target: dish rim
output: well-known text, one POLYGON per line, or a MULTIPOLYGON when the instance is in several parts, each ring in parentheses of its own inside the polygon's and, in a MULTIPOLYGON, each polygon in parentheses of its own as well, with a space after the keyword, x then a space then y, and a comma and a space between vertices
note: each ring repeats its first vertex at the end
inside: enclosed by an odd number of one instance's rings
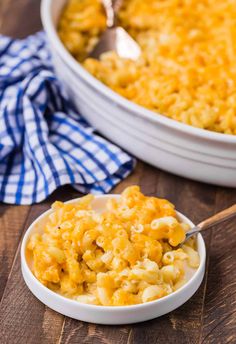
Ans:
POLYGON ((41 5, 41 17, 44 28, 54 46, 65 64, 67 64, 71 70, 85 82, 89 87, 94 89, 107 100, 113 101, 121 108, 143 119, 147 119, 151 122, 161 124, 167 127, 196 137, 218 142, 236 144, 236 135, 220 133, 204 129, 199 128, 180 122, 174 120, 158 113, 152 111, 133 102, 128 100, 112 90, 107 86, 90 74, 69 52, 65 47, 59 37, 52 21, 51 10, 51 5, 54 0, 42 0, 41 5))
MULTIPOLYGON (((95 305, 83 303, 66 297, 55 292, 45 286, 36 278, 28 265, 25 253, 26 253, 26 247, 30 234, 37 222, 54 211, 50 208, 37 217, 28 228, 24 234, 23 240, 22 240, 20 252, 21 256, 21 267, 33 280, 39 288, 43 288, 44 291, 49 293, 52 297, 56 298, 59 303, 60 301, 67 302, 67 306, 72 305, 85 308, 86 309, 104 311, 114 311, 116 312, 126 310, 137 310, 142 309, 148 307, 152 305, 160 305, 163 303, 167 302, 171 303, 173 299, 177 298, 179 294, 189 287, 190 285, 194 285, 203 271, 205 271, 206 253, 206 248, 204 240, 200 232, 197 239, 201 246, 202 253, 202 257, 200 257, 200 265, 190 279, 182 286, 177 290, 168 295, 156 300, 138 304, 133 305, 117 306, 109 306, 95 305)), ((104 195, 94 195, 94 198, 118 198, 121 196, 118 194, 108 194, 104 195)), ((177 215, 183 220, 187 222, 192 226, 194 226, 193 222, 187 217, 181 213, 176 210, 177 215)), ((63 203, 67 204, 79 202, 82 196, 81 197, 72 199, 63 203)))

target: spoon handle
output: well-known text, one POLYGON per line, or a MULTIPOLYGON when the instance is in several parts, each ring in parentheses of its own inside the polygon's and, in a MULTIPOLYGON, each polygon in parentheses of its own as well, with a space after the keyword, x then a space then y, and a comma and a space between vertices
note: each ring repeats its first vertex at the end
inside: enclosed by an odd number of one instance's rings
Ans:
POLYGON ((236 204, 206 219, 201 222, 196 226, 186 233, 186 237, 185 241, 189 239, 191 237, 202 231, 207 229, 213 226, 229 219, 235 216, 236 216, 236 204))
POLYGON ((122 4, 123 0, 112 0, 112 6, 114 10, 115 13, 117 13, 120 8, 122 4))
POLYGON ((235 204, 230 207, 222 211, 199 223, 197 226, 200 230, 201 231, 209 228, 213 226, 229 219, 235 216, 236 216, 236 204, 235 204))
POLYGON ((103 5, 106 13, 107 19, 107 26, 108 28, 112 28, 115 26, 116 22, 116 14, 118 11, 121 5, 122 1, 120 0, 102 0, 103 5))

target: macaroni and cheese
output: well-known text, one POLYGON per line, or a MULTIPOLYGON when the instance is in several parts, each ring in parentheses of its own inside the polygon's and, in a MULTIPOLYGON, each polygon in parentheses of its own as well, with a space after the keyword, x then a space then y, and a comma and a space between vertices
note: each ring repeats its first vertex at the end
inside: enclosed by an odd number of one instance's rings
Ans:
POLYGON ((190 267, 195 270, 199 265, 199 258, 194 238, 190 240, 180 248, 173 248, 185 240, 185 234, 189 228, 187 224, 179 222, 173 205, 165 199, 144 196, 137 185, 126 188, 119 199, 109 199, 103 212, 96 212, 92 207, 93 195, 84 196, 77 204, 65 204, 61 202, 55 202, 52 206, 52 212, 48 217, 41 234, 37 232, 31 236, 26 249, 33 257, 33 272, 38 280, 49 288, 67 297, 86 303, 97 305, 116 306, 138 304, 158 299, 173 292, 186 282, 186 269, 190 267))
POLYGON ((178 121, 197 127, 228 134, 236 134, 236 18, 236 1, 232 0, 151 0, 147 1, 139 0, 124 0, 119 13, 119 22, 134 38, 139 44, 142 50, 142 55, 137 62, 120 58, 112 52, 104 54, 99 61, 87 57, 106 25, 105 14, 100 0, 69 0, 60 18, 58 30, 60 38, 72 55, 83 64, 86 69, 112 89, 130 100, 153 111, 178 121))

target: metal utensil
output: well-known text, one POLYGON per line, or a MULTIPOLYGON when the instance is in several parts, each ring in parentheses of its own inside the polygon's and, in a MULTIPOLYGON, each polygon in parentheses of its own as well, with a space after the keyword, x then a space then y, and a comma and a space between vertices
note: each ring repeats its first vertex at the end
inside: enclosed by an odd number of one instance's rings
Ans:
POLYGON ((113 51, 117 53, 117 55, 123 58, 134 60, 138 59, 141 53, 141 49, 137 43, 121 26, 117 26, 117 16, 116 16, 122 2, 121 0, 102 0, 106 14, 107 18, 107 28, 101 36, 98 43, 88 56, 99 60, 100 55, 104 53, 109 51, 113 51))
POLYGON ((215 225, 227 220, 235 216, 236 216, 236 204, 232 206, 208 218, 199 223, 199 224, 186 233, 186 237, 184 241, 179 245, 181 246, 191 237, 199 233, 200 232, 208 229, 215 225))

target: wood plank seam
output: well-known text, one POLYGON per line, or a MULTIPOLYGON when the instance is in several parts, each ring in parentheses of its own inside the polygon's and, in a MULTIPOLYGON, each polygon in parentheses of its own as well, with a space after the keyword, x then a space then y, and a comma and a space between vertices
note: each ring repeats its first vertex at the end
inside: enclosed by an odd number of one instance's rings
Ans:
MULTIPOLYGON (((210 237, 208 247, 206 247, 207 257, 205 273, 205 281, 203 293, 203 301, 201 311, 201 329, 199 337, 199 344, 202 343, 202 334, 204 318, 204 311, 206 294, 208 282, 208 274, 210 262, 210 255, 212 239, 213 234, 212 233, 214 229, 214 228, 210 230, 210 237)), ((216 190, 216 193, 214 205, 214 213, 218 212, 217 211, 217 201, 218 193, 216 190)))
POLYGON ((32 207, 31 206, 27 214, 26 218, 22 227, 21 234, 18 245, 17 246, 15 253, 8 276, 4 289, 4 291, 2 295, 2 297, 0 301, 0 307, 1 307, 3 299, 4 299, 6 287, 7 287, 8 281, 12 273, 13 267, 16 261, 19 250, 21 246, 21 244, 25 230, 25 227, 28 219, 29 219, 32 209, 32 207))
POLYGON ((205 300, 207 288, 208 277, 208 273, 210 261, 210 250, 212 238, 212 228, 210 231, 210 235, 209 246, 210 247, 206 248, 207 253, 207 257, 205 273, 205 280, 203 292, 203 300, 201 310, 201 329, 199 337, 199 344, 202 343, 202 332, 204 317, 204 312, 205 300))

